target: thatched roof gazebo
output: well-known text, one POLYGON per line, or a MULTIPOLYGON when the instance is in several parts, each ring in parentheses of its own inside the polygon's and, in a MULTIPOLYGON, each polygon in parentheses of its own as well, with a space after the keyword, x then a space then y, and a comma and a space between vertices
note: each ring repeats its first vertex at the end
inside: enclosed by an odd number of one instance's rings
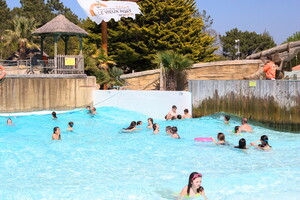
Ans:
POLYGON ((80 53, 82 50, 82 37, 88 34, 85 30, 79 27, 71 22, 63 15, 59 15, 53 19, 49 22, 43 26, 35 30, 32 34, 32 35, 36 35, 41 36, 41 48, 43 53, 43 42, 46 36, 53 36, 54 40, 54 56, 58 55, 57 54, 57 42, 60 36, 64 41, 65 43, 65 54, 69 53, 68 52, 68 41, 70 36, 78 36, 80 40, 80 53))
POLYGON ((55 68, 61 68, 57 66, 58 62, 57 56, 57 43, 60 37, 61 38, 62 38, 65 44, 65 55, 69 54, 68 53, 68 41, 71 36, 75 36, 79 37, 79 42, 80 54, 82 57, 82 38, 88 34, 85 30, 79 27, 70 21, 63 15, 59 15, 47 23, 43 26, 35 30, 32 34, 37 36, 41 36, 41 55, 43 55, 44 47, 44 39, 48 36, 52 36, 54 39, 54 58, 55 68))

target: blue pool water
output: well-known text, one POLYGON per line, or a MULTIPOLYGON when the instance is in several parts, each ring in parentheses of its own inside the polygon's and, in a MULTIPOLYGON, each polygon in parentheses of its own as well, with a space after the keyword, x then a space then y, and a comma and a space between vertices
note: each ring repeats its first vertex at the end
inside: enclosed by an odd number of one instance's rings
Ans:
POLYGON ((138 200, 154 200, 173 199, 187 183, 189 174, 194 171, 202 172, 203 176, 202 184, 209 200, 220 200, 285 199, 294 200, 299 199, 300 193, 300 134, 278 132, 254 126, 254 133, 248 133, 241 136, 231 135, 230 131, 241 122, 233 119, 229 125, 224 124, 220 115, 186 120, 164 121, 154 120, 161 125, 161 133, 155 136, 146 126, 146 121, 148 117, 141 114, 114 108, 97 108, 98 115, 91 117, 84 111, 70 113, 58 114, 58 120, 52 120, 50 115, 36 115, 12 117, 15 126, 4 126, 7 117, 0 117, 0 199, 41 199, 138 200), (251 148, 245 151, 226 146, 219 146, 209 143, 195 143, 192 138, 216 136, 219 131, 226 133, 226 140, 235 145, 241 137, 246 138, 247 142, 255 141, 265 134, 269 136, 269 142, 273 149, 269 152, 264 152, 251 148), (120 129, 128 126, 132 120, 140 120, 144 122, 142 132, 119 134, 120 129), (166 125, 177 126, 179 130, 180 140, 173 139, 165 134, 164 129, 166 125), (62 131, 62 141, 51 141, 52 129, 58 125, 62 131), (66 132, 68 121, 74 121, 75 132, 66 132))

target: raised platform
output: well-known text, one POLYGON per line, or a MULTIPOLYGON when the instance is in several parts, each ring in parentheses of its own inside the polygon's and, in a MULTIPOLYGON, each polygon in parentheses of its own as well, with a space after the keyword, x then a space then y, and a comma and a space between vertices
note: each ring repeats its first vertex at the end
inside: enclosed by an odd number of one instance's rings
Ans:
POLYGON ((92 76, 87 76, 83 74, 67 75, 60 75, 56 74, 44 75, 38 74, 40 75, 14 75, 6 76, 3 82, 0 83, 0 113, 6 113, 25 112, 45 110, 66 110, 85 107, 87 105, 92 105, 93 101, 92 94, 92 90, 98 89, 96 82, 96 78, 92 76))

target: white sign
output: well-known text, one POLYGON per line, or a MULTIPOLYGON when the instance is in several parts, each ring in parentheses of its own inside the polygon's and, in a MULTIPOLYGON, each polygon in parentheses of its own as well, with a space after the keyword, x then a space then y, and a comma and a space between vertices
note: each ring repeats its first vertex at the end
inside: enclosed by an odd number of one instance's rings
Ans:
POLYGON ((135 19, 135 15, 137 14, 141 14, 141 12, 139 7, 136 2, 120 1, 109 1, 89 0, 77 0, 80 5, 84 10, 89 18, 98 24, 100 24, 103 20, 107 23, 110 19, 114 19, 115 21, 119 21, 121 17, 130 18, 128 17, 135 19))

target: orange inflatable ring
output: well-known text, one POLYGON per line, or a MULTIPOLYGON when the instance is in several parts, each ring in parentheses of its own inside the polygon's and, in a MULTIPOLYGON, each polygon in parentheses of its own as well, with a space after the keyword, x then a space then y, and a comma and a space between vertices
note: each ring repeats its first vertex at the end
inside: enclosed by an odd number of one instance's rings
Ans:
POLYGON ((2 74, 0 75, 0 79, 3 79, 5 77, 6 73, 6 72, 4 67, 0 65, 0 70, 2 70, 2 74))

